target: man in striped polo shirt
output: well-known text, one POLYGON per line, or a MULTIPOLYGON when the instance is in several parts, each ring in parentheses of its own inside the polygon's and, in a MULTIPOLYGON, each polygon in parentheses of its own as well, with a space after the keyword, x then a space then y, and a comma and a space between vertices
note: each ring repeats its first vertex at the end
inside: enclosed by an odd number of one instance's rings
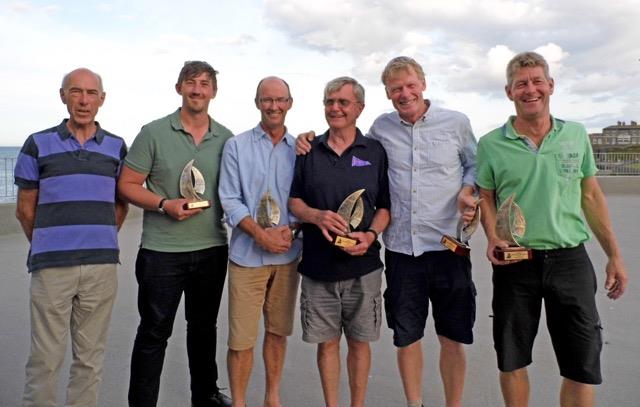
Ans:
POLYGON ((66 351, 67 334, 71 332, 73 356, 65 406, 96 406, 108 327, 117 289, 116 265, 119 260, 117 233, 126 215, 127 206, 116 199, 116 182, 126 151, 124 140, 102 129, 94 119, 105 98, 100 75, 81 67, 64 76, 59 94, 70 115, 59 125, 29 136, 21 150, 15 167, 15 184, 19 187, 16 214, 31 245, 27 264, 30 274, 31 351, 27 365, 23 406, 56 406, 57 379, 66 351))

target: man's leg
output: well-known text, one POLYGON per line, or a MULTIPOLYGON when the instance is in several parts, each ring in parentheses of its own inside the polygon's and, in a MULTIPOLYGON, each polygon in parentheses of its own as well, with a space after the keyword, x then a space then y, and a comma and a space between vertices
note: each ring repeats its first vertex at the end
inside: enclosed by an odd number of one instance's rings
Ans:
POLYGON ((169 253, 140 249, 136 261, 136 278, 138 282, 138 308, 140 316, 140 321, 134 343, 131 360, 130 382, 128 395, 129 407, 154 407, 157 403, 160 384, 160 380, 167 343, 172 331, 173 325, 185 283, 183 258, 184 253, 169 253))
POLYGON ((590 407, 594 406, 594 390, 593 385, 581 383, 565 378, 564 378, 561 386, 560 399, 560 407, 590 407))
POLYGON ((227 365, 232 399, 234 407, 245 407, 246 401, 246 392, 251 373, 253 362, 253 348, 239 351, 228 349, 227 360, 227 365))
POLYGON ((421 403, 422 397, 422 383, 423 355, 420 340, 404 347, 398 347, 397 352, 397 361, 399 370, 403 385, 405 396, 408 403, 421 403))
MULTIPOLYGON (((192 400, 196 406, 202 404, 209 405, 212 397, 217 398, 219 391, 217 384, 218 376, 218 369, 216 361, 217 335, 217 319, 227 271, 228 249, 226 245, 192 252, 191 269, 185 289, 185 316, 187 323, 187 349, 191 382, 191 394, 192 400)), ((216 402, 212 404, 226 405, 226 402, 221 404, 216 402)))
POLYGON ((73 309, 71 317, 71 330, 73 361, 70 371, 70 377, 67 394, 67 407, 84 407, 97 405, 98 395, 103 365, 104 353, 111 313, 117 292, 117 269, 116 264, 80 265, 81 281, 77 294, 73 300, 73 309))
POLYGON ((73 296, 75 295, 79 275, 77 267, 42 269, 31 273, 30 292, 31 342, 30 354, 26 367, 26 380, 23 399, 23 407, 56 407, 56 388, 60 369, 64 360, 73 296))
POLYGON ((458 407, 462 406, 462 402, 466 370, 466 362, 465 351, 462 343, 456 342, 443 336, 438 336, 440 343, 440 372, 444 387, 446 407, 458 407))
POLYGON ((371 364, 371 352, 369 343, 347 338, 348 347, 347 364, 351 397, 351 407, 364 407, 365 403, 368 380, 368 376, 371 364))
POLYGON ((321 380, 326 407, 338 407, 339 403, 339 388, 340 366, 340 336, 335 338, 318 344, 317 355, 317 362, 321 380))
POLYGON ((500 372, 500 383, 504 401, 505 403, 505 407, 524 407, 528 406, 529 394, 529 382, 527 368, 522 368, 508 372, 500 372))
POLYGON ((264 407, 281 407, 280 392, 280 385, 283 371, 287 342, 287 337, 265 332, 263 348, 263 356, 265 368, 265 394, 264 407))

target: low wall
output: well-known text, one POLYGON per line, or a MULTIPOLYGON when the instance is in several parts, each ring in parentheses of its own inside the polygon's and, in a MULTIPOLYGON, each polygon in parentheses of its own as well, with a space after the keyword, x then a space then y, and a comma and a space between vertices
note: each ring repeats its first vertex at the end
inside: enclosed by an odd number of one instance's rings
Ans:
MULTIPOLYGON (((640 176, 603 176, 598 178, 601 187, 606 195, 640 195, 640 176)), ((15 216, 15 203, 0 203, 0 234, 22 233, 20 225, 15 216)), ((134 218, 143 216, 140 208, 130 205, 129 211, 127 219, 134 218)))

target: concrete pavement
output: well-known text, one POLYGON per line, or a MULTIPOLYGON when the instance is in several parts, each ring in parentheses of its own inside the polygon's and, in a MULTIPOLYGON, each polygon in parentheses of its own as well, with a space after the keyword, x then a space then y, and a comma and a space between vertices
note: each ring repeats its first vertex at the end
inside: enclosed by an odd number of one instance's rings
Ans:
MULTIPOLYGON (((640 195, 608 195, 614 226, 622 248, 630 278, 629 290, 622 299, 615 302, 608 300, 601 287, 597 296, 604 329, 603 373, 605 383, 596 389, 598 406, 627 407, 640 406, 640 370, 638 362, 640 355, 640 252, 637 247, 640 240, 640 195)), ((28 247, 25 237, 15 232, 0 236, 0 377, 0 407, 19 406, 23 387, 25 362, 28 354, 29 340, 28 291, 29 278, 24 265, 28 247)), ((122 250, 118 297, 114 310, 109 336, 99 406, 104 407, 125 406, 129 374, 130 353, 138 320, 136 305, 136 284, 133 269, 140 233, 140 218, 128 219, 120 235, 122 250)), ((491 269, 483 254, 487 244, 481 231, 472 240, 473 273, 478 292, 475 343, 467 347, 468 367, 464 405, 471 407, 502 406, 491 336, 491 269)), ((315 346, 302 342, 298 315, 296 315, 295 332, 290 339, 282 389, 284 406, 323 406, 323 400, 315 359, 315 346)), ((402 387, 397 371, 390 331, 384 323, 380 340, 373 345, 373 360, 366 406, 378 407, 405 406, 402 387)), ((189 406, 188 371, 185 344, 185 325, 181 307, 167 351, 162 379, 159 405, 168 407, 189 406)), ((560 378, 543 320, 534 351, 534 363, 530 368, 532 407, 558 406, 557 400, 560 378)), ((430 318, 423 344, 425 353, 424 388, 425 406, 444 406, 444 400, 437 366, 438 346, 430 318)), ((219 320, 219 344, 218 359, 222 386, 228 385, 226 371, 227 300, 225 292, 219 320)), ((264 384, 263 368, 258 348, 249 393, 249 406, 261 406, 264 384)), ((603 283, 605 258, 597 243, 593 241, 587 245, 598 276, 600 287, 603 283)), ((341 389, 343 406, 348 406, 348 391, 346 369, 343 364, 341 389)), ((68 354, 59 385, 61 404, 69 365, 68 354)))

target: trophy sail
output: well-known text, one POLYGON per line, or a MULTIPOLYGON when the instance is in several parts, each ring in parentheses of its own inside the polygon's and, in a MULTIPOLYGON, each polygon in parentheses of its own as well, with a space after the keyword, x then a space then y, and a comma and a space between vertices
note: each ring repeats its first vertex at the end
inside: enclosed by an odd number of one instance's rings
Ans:
POLYGON ((256 221, 261 227, 266 228, 279 225, 281 213, 277 202, 272 196, 268 190, 263 196, 260 201, 257 212, 256 217, 256 221))
POLYGON ((193 166, 195 160, 193 159, 186 164, 181 173, 179 186, 180 188, 180 193, 182 197, 190 201, 182 206, 185 209, 207 208, 211 206, 211 202, 209 200, 205 200, 200 194, 204 193, 205 189, 205 181, 203 175, 197 168, 193 166))
POLYGON ((495 254, 499 260, 523 260, 530 259, 532 255, 531 250, 523 247, 519 244, 518 240, 524 237, 526 229, 526 221, 522 211, 515 201, 515 194, 512 194, 501 204, 496 214, 496 221, 495 230, 496 236, 500 239, 508 242, 510 247, 496 249, 495 254))
MULTIPOLYGON (((356 229, 362 220, 364 215, 364 205, 361 196, 365 191, 365 189, 360 189, 350 194, 341 204, 338 209, 337 214, 344 219, 351 229, 356 229)), ((334 239, 333 244, 340 247, 349 247, 357 244, 357 240, 355 239, 344 236, 336 236, 334 239)))
POLYGON ((458 220, 456 231, 456 238, 449 235, 443 235, 440 242, 444 246, 455 253, 462 256, 469 256, 471 248, 469 247, 468 242, 478 226, 481 218, 481 210, 478 205, 481 200, 481 197, 475 201, 476 210, 473 218, 469 223, 465 224, 462 217, 458 220))

